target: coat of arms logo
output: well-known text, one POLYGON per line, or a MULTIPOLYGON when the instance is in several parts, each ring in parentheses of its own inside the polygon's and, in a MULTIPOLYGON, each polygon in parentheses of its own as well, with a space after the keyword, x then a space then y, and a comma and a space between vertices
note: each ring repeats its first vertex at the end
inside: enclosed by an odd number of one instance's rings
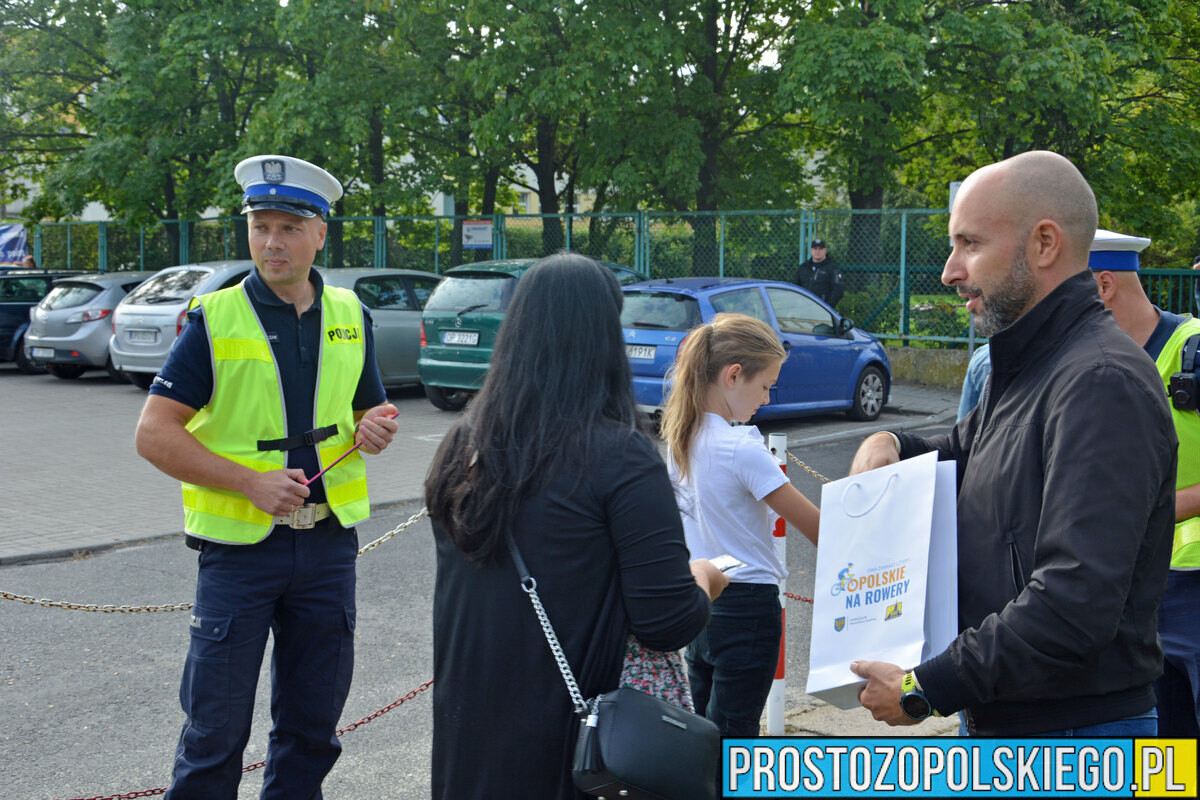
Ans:
POLYGON ((279 160, 264 160, 261 165, 262 173, 264 181, 271 183, 282 183, 285 179, 286 172, 284 163, 279 160))

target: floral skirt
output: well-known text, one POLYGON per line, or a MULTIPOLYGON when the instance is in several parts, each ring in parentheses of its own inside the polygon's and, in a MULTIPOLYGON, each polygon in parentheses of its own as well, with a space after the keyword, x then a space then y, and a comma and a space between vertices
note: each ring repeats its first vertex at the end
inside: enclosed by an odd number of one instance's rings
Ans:
POLYGON ((624 663, 619 686, 633 688, 695 713, 685 666, 679 651, 656 651, 645 648, 633 635, 629 635, 626 643, 624 663))

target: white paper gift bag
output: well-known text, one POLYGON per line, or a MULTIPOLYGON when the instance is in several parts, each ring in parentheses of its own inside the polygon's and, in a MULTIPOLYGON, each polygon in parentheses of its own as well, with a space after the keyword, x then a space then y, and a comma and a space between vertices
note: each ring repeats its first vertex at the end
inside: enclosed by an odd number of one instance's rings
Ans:
POLYGON ((858 707, 858 692, 866 683, 850 671, 849 664, 856 659, 892 662, 907 670, 945 649, 957 635, 956 475, 954 462, 938 462, 936 452, 927 454, 827 484, 823 487, 814 594, 807 693, 841 708, 858 707))

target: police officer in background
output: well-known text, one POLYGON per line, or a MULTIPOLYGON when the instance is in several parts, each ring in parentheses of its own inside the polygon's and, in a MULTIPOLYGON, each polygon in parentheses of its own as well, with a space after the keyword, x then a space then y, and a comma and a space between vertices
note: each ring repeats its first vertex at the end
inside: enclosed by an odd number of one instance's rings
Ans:
POLYGON ((1171 400, 1171 411, 1179 443, 1175 503, 1175 529, 1166 590, 1158 612, 1158 630, 1164 653, 1163 676, 1155 682, 1159 736, 1175 738, 1200 737, 1200 607, 1200 413, 1196 412, 1200 393, 1200 360, 1196 352, 1200 342, 1200 320, 1164 311, 1151 304, 1138 277, 1139 254, 1151 240, 1098 229, 1088 261, 1102 299, 1120 327, 1153 359, 1171 400))
POLYGON ((262 798, 321 798, 320 784, 341 752, 335 729, 352 681, 357 524, 369 516, 364 459, 356 452, 313 482, 307 482, 358 442, 361 452, 378 453, 387 447, 397 429, 376 366, 369 314, 351 291, 325 285, 311 263, 324 245, 330 204, 343 194, 339 181, 315 165, 287 156, 266 155, 245 159, 235 168, 249 225, 249 248, 256 267, 241 284, 196 298, 180 336, 150 390, 134 437, 139 455, 182 483, 187 544, 200 552, 190 643, 179 695, 186 716, 167 796, 170 800, 236 798, 242 770, 242 754, 250 734, 255 690, 268 633, 273 633, 271 729, 262 798))
POLYGON ((809 258, 798 267, 794 283, 811 292, 834 308, 845 293, 840 269, 834 259, 828 255, 827 243, 819 238, 812 240, 809 258))
MULTIPOLYGON (((1200 313, 1200 280, 1193 279, 1193 292, 1196 304, 1197 313, 1200 313)), ((1200 255, 1197 255, 1191 268, 1193 270, 1200 270, 1200 255)))

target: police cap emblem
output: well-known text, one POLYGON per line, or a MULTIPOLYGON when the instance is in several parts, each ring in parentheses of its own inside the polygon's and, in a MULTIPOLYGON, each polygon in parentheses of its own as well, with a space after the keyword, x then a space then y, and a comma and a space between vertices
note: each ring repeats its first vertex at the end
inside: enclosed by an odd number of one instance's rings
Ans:
POLYGON ((284 163, 280 160, 269 159, 262 162, 261 165, 263 180, 268 183, 282 183, 285 179, 286 172, 284 163))

